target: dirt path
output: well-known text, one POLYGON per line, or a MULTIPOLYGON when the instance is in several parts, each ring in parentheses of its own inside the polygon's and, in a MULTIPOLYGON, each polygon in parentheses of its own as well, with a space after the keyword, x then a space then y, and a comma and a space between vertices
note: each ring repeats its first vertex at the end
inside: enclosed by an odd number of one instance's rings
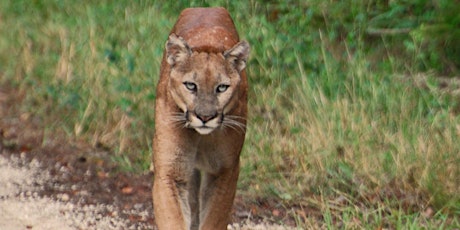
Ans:
POLYGON ((68 195, 62 194, 60 200, 48 197, 40 197, 41 191, 51 179, 49 172, 43 172, 38 161, 34 161, 28 162, 23 158, 13 156, 9 158, 0 155, 0 214, 0 229, 90 229, 130 229, 142 227, 148 230, 148 226, 130 226, 128 221, 116 215, 109 216, 105 215, 108 211, 114 213, 115 207, 103 204, 89 205, 81 207, 77 204, 71 203, 68 195))

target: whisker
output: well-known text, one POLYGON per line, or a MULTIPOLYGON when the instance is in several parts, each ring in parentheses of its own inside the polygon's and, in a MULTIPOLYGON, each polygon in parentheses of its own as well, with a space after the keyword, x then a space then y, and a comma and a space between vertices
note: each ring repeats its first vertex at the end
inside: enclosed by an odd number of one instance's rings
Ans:
POLYGON ((224 123, 224 127, 227 127, 234 130, 239 133, 244 133, 245 131, 244 127, 238 126, 239 125, 234 125, 226 123, 225 125, 224 123))
POLYGON ((236 119, 240 119, 245 120, 243 117, 231 115, 228 115, 227 117, 226 115, 222 123, 224 127, 228 127, 238 132, 240 132, 244 133, 245 131, 246 125, 243 123, 236 120, 236 119))
POLYGON ((230 118, 232 120, 240 120, 244 121, 248 120, 244 117, 235 115, 225 115, 225 117, 230 118))
POLYGON ((186 122, 187 122, 186 118, 184 114, 179 112, 174 112, 176 113, 171 113, 168 117, 167 121, 165 121, 169 123, 167 124, 170 124, 176 127, 186 128, 186 122))

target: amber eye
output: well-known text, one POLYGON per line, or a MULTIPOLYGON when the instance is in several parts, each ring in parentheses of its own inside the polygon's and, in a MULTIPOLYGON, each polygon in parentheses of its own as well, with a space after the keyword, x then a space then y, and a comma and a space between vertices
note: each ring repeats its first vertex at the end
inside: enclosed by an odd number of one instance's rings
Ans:
POLYGON ((186 88, 190 91, 195 92, 197 91, 197 85, 195 83, 191 82, 185 82, 183 83, 186 88))
POLYGON ((230 86, 225 84, 221 84, 217 86, 216 91, 218 93, 222 93, 226 91, 229 87, 230 86))

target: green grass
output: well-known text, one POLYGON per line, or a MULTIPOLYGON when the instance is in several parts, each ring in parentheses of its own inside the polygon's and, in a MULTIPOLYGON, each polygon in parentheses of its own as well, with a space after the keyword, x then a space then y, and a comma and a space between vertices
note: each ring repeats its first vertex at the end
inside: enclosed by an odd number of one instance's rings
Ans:
MULTIPOLYGON (((431 41, 423 35, 427 30, 422 23, 451 21, 438 19, 445 2, 427 11, 419 5, 396 1, 388 6, 372 1, 316 1, 294 2, 258 1, 239 2, 219 1, 230 10, 242 37, 253 46, 248 71, 251 85, 250 98, 250 115, 246 142, 243 153, 239 190, 248 203, 266 199, 275 200, 289 209, 300 227, 311 228, 316 227, 350 229, 454 229, 459 227, 460 201, 460 142, 460 96, 440 86, 438 75, 455 74, 457 62, 447 50, 454 39, 440 48, 442 35, 431 41), (394 35, 369 35, 368 28, 410 28, 413 32, 394 35), (310 209, 320 210, 321 215, 308 215, 310 209), (450 69, 448 73, 439 69, 450 69)), ((50 1, 4 1, 0 3, 0 83, 14 86, 24 97, 20 110, 40 119, 46 132, 43 143, 58 134, 70 141, 82 141, 111 149, 114 159, 123 169, 136 171, 149 170, 154 111, 155 89, 164 42, 179 12, 187 6, 211 6, 220 4, 203 1, 156 2, 144 1, 121 3, 110 1, 88 1, 84 2, 50 1)))

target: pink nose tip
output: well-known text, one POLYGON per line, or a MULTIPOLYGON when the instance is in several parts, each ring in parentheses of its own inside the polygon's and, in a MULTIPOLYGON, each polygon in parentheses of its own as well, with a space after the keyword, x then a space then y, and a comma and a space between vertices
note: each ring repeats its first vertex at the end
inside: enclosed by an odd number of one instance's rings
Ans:
POLYGON ((217 114, 209 115, 200 115, 196 114, 197 118, 201 120, 204 124, 205 123, 214 118, 218 115, 217 114))

